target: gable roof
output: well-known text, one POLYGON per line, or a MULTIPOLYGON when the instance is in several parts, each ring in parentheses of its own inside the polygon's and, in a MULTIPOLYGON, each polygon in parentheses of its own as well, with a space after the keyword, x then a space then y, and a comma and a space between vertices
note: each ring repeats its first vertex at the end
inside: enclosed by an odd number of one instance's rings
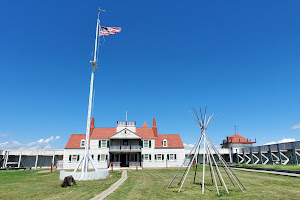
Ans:
POLYGON ((184 146, 181 139, 179 134, 159 134, 157 138, 155 138, 155 148, 184 148, 184 146), (167 147, 163 147, 163 143, 162 142, 165 138, 167 141, 167 147))
POLYGON ((244 143, 242 144, 249 143, 255 143, 257 142, 252 142, 252 141, 245 138, 241 136, 236 133, 237 134, 235 134, 232 136, 227 136, 227 139, 228 143, 244 143))
POLYGON ((84 149, 84 147, 80 147, 80 144, 81 140, 86 138, 86 134, 71 134, 71 135, 65 147, 66 148, 77 148, 84 149))
POLYGON ((128 139, 126 138, 131 139, 140 139, 142 138, 130 130, 126 128, 125 128, 121 130, 110 137, 108 138, 113 139, 128 139), (126 132, 127 130, 129 134, 126 134, 126 132))
POLYGON ((145 121, 142 126, 142 128, 149 128, 149 127, 146 122, 147 121, 145 121))

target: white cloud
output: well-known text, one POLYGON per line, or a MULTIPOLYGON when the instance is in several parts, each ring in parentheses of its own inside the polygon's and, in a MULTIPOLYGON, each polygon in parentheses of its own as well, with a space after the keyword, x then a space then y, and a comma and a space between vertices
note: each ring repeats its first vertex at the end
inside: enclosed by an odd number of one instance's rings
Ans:
POLYGON ((0 134, 0 137, 7 137, 9 135, 7 134, 0 134))
POLYGON ((278 142, 273 141, 265 144, 263 145, 270 145, 280 143, 292 142, 297 141, 293 138, 283 138, 283 139, 278 141, 278 142))
POLYGON ((50 143, 56 140, 60 139, 60 136, 56 136, 55 139, 52 135, 50 138, 44 139, 39 139, 38 141, 34 142, 27 143, 23 144, 17 141, 8 142, 0 143, 0 148, 1 150, 6 149, 21 149, 19 150, 26 149, 51 149, 51 147, 50 143))
POLYGON ((293 142, 296 140, 293 138, 285 138, 277 142, 280 143, 293 142))
POLYGON ((297 124, 292 127, 290 128, 293 129, 300 129, 300 124, 297 124))
POLYGON ((194 146, 194 144, 187 144, 185 143, 183 144, 185 149, 192 149, 194 146))

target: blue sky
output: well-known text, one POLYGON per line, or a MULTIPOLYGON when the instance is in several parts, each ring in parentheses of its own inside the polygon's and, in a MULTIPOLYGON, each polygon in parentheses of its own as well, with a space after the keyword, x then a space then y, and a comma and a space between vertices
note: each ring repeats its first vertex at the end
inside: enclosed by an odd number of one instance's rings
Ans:
POLYGON ((20 148, 25 146, 39 148, 63 148, 71 133, 85 133, 91 67, 89 62, 92 58, 97 12, 99 5, 107 11, 101 15, 101 24, 105 26, 117 26, 123 28, 120 33, 105 38, 100 49, 99 62, 100 67, 95 72, 95 97, 94 114, 96 127, 116 127, 116 120, 125 120, 125 110, 128 109, 128 120, 135 120, 140 128, 145 121, 152 126, 152 118, 156 116, 159 134, 180 134, 184 143, 191 144, 201 135, 189 112, 193 105, 197 107, 208 105, 208 113, 214 113, 218 116, 207 133, 215 144, 219 144, 228 135, 234 135, 234 126, 237 126, 239 134, 252 140, 256 139, 258 145, 289 138, 300 140, 300 95, 299 90, 300 56, 300 24, 299 1, 229 1, 132 1, 81 1, 32 1, 28 1, 1 1, 0 6, 0 131, 0 147, 20 148))

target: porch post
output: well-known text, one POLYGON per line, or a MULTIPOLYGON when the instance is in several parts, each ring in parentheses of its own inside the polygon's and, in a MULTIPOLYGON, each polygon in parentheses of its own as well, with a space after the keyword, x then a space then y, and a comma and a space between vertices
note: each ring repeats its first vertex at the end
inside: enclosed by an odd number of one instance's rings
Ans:
POLYGON ((53 154, 52 161, 53 166, 54 165, 55 159, 55 151, 53 154))
POLYGON ((232 162, 232 148, 231 146, 229 154, 230 162, 231 164, 232 162))
POLYGON ((239 156, 238 151, 236 148, 236 160, 237 158, 236 162, 238 165, 239 161, 239 157, 238 154, 239 156))
POLYGON ((250 152, 251 164, 254 164, 253 155, 252 151, 252 147, 250 147, 250 152))
POLYGON ((245 148, 242 149, 243 155, 244 164, 246 164, 245 154, 244 149, 245 148))
POLYGON ((271 145, 267 146, 269 147, 269 161, 272 165, 273 161, 271 148, 271 145))
POLYGON ((259 163, 262 164, 263 164, 261 150, 260 145, 258 148, 259 150, 259 160, 260 158, 259 163))
POLYGON ((22 151, 20 151, 19 159, 18 164, 18 168, 20 168, 21 159, 22 155, 22 151))
POLYGON ((278 156, 280 164, 282 163, 282 161, 280 151, 280 146, 279 145, 281 144, 277 144, 278 156))
POLYGON ((35 167, 35 169, 37 169, 38 157, 38 153, 36 156, 35 167))
POLYGON ((298 161, 296 151, 294 146, 294 142, 292 142, 291 145, 292 145, 292 149, 294 160, 294 164, 298 165, 298 161))

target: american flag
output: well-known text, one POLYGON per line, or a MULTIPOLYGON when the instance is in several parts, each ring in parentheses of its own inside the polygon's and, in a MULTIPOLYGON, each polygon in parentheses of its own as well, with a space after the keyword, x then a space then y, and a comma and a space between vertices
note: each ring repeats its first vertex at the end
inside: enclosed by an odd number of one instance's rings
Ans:
POLYGON ((99 31, 101 37, 102 36, 106 36, 114 34, 116 34, 116 33, 121 31, 121 28, 115 27, 109 27, 101 26, 100 33, 99 31))

